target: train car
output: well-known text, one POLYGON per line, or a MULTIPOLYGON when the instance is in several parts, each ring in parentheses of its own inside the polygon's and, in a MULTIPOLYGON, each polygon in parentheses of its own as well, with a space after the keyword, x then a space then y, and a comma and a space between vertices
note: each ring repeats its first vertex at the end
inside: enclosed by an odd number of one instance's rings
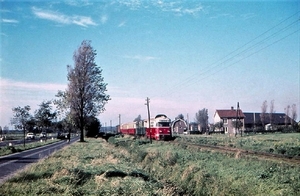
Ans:
POLYGON ((148 120, 144 120, 144 126, 146 129, 146 136, 147 138, 151 138, 157 140, 167 140, 172 138, 171 125, 171 119, 167 117, 167 116, 163 114, 158 114, 160 115, 156 115, 156 117, 150 119, 150 129, 148 120))
POLYGON ((144 120, 139 122, 139 123, 135 122, 131 122, 122 124, 120 127, 120 133, 126 135, 143 136, 147 136, 145 137, 157 140, 167 140, 171 138, 172 138, 171 125, 171 119, 167 117, 167 116, 163 114, 158 114, 155 118, 151 118, 150 121, 150 129, 148 120, 144 120))
POLYGON ((143 125, 143 121, 139 121, 141 122, 133 122, 125 123, 120 126, 120 133, 122 134, 129 135, 140 136, 144 136, 145 134, 145 127, 143 125))
POLYGON ((136 133, 136 129, 137 127, 136 122, 130 122, 128 123, 122 124, 120 128, 120 132, 121 134, 130 135, 135 135, 136 133))

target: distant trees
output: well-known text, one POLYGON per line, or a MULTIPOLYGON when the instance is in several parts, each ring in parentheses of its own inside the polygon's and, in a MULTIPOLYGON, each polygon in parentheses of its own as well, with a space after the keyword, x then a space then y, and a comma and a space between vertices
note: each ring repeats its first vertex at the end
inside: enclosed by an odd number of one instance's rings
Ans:
POLYGON ((140 123, 138 122, 142 121, 141 115, 138 115, 134 120, 133 122, 135 122, 140 123))
POLYGON ((133 122, 135 122, 138 129, 141 125, 142 119, 141 115, 138 115, 134 120, 133 122))
POLYGON ((15 108, 12 108, 13 113, 13 118, 11 120, 11 124, 17 129, 26 130, 28 121, 31 119, 31 116, 29 112, 31 109, 29 105, 22 107, 19 106, 15 108))
POLYGON ((290 105, 288 105, 285 109, 285 126, 289 126, 287 125, 291 122, 289 122, 290 110, 290 105))
POLYGON ((293 104, 291 108, 291 120, 292 122, 291 123, 293 127, 295 126, 295 122, 297 118, 297 109, 296 104, 293 104))
POLYGON ((262 105, 261 108, 261 112, 260 117, 263 129, 265 127, 265 123, 266 117, 267 108, 268 104, 267 106, 267 101, 265 100, 262 105))
POLYGON ((38 108, 35 112, 34 118, 35 116, 36 125, 43 130, 43 129, 48 128, 51 126, 52 122, 56 117, 56 112, 52 112, 52 105, 51 107, 52 102, 50 101, 43 101, 39 106, 39 110, 38 108))
POLYGON ((84 140, 84 129, 87 123, 87 119, 92 116, 95 116, 105 110, 105 105, 111 97, 106 94, 106 85, 102 76, 102 71, 95 62, 96 52, 91 45, 90 42, 85 40, 81 44, 78 49, 74 53, 73 57, 74 63, 74 67, 68 66, 68 73, 67 78, 69 82, 68 87, 65 92, 60 92, 56 95, 61 99, 55 102, 65 108, 69 108, 69 113, 73 123, 80 129, 80 141, 83 142, 84 140))
POLYGON ((204 132, 208 132, 208 109, 204 108, 203 109, 198 111, 195 115, 195 119, 196 123, 198 123, 199 124, 201 128, 201 132, 204 133, 204 132))
POLYGON ((290 123, 293 128, 295 128, 296 122, 295 124, 297 117, 297 109, 296 104, 292 104, 292 106, 288 105, 285 109, 285 124, 286 126, 290 123))
POLYGON ((23 130, 24 136, 24 147, 25 145, 25 134, 28 123, 30 121, 31 117, 30 112, 29 114, 30 109, 31 109, 29 105, 22 107, 19 106, 15 108, 12 108, 13 114, 13 118, 11 120, 11 124, 15 126, 16 129, 20 129, 23 130))
POLYGON ((184 115, 182 114, 178 114, 176 118, 175 116, 176 121, 178 119, 184 120, 184 115))

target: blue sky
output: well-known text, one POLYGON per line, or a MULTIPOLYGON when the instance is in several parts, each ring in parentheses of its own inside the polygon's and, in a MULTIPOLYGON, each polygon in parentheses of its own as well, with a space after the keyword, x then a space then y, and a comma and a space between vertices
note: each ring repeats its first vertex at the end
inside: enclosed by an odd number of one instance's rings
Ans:
POLYGON ((299 106, 300 102, 300 20, 300 1, 216 1, 176 0, 147 0, 57 1, 24 1, 0 0, 1 21, 1 72, 0 85, 1 89, 0 126, 10 126, 11 107, 30 105, 32 114, 42 101, 54 99, 58 90, 65 90, 67 83, 67 65, 73 65, 73 53, 83 40, 91 40, 93 48, 97 50, 96 62, 103 70, 104 81, 108 84, 108 93, 112 98, 106 106, 106 111, 98 117, 103 125, 118 124, 118 115, 121 114, 121 122, 131 121, 139 115, 147 119, 146 97, 150 98, 151 116, 164 113, 173 119, 181 113, 191 121, 195 119, 195 113, 202 108, 207 108, 209 112, 209 121, 213 123, 213 115, 216 109, 228 109, 239 102, 242 110, 260 112, 263 101, 275 100, 275 112, 284 112, 284 108, 288 105, 296 104, 298 116, 300 116, 299 106))

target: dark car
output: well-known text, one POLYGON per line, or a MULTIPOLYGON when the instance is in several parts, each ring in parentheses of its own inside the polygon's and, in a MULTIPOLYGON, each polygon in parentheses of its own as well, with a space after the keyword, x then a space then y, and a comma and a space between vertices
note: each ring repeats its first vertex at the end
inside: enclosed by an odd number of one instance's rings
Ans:
POLYGON ((57 139, 67 139, 67 137, 64 133, 60 133, 60 131, 57 135, 57 139))

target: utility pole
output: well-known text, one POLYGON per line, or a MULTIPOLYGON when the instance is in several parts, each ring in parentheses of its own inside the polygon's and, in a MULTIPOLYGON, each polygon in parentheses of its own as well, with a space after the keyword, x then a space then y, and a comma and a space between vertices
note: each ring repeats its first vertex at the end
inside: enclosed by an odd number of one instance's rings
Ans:
MULTIPOLYGON (((237 136, 237 133, 239 129, 239 102, 237 102, 237 106, 236 119, 236 131, 235 136, 237 136)), ((242 135, 242 130, 241 132, 241 137, 242 135)))
POLYGON ((189 135, 190 131, 188 130, 190 130, 189 123, 189 114, 187 112, 187 131, 189 135))
MULTIPOLYGON (((238 115, 238 121, 240 121, 240 112, 239 101, 238 103, 238 112, 239 110, 238 115)), ((242 138, 242 133, 243 129, 241 129, 241 136, 242 138)), ((242 121, 241 122, 242 124, 242 121)), ((242 127, 243 127, 243 126, 242 125, 242 127)))
POLYGON ((112 132, 112 120, 110 120, 110 132, 112 132))
POLYGON ((152 145, 152 137, 150 125, 150 113, 149 104, 150 100, 147 96, 146 100, 146 104, 144 105, 147 105, 148 117, 148 125, 150 137, 150 142, 152 145))
POLYGON ((121 114, 119 114, 119 129, 117 130, 119 134, 121 127, 121 114))

